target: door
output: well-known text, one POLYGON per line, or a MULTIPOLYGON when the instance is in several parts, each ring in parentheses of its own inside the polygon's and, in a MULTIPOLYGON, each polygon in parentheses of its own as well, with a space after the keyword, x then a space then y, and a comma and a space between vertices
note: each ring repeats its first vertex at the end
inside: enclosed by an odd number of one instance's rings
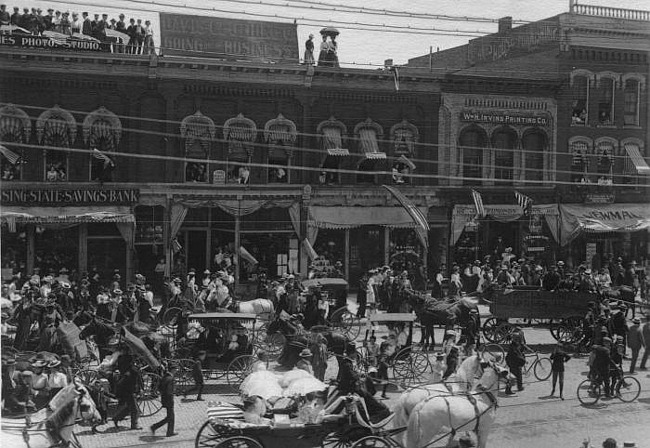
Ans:
POLYGON ((195 269, 199 278, 201 273, 207 268, 209 268, 208 257, 208 251, 207 230, 188 230, 186 240, 187 248, 186 246, 187 260, 186 266, 188 271, 192 268, 195 269))

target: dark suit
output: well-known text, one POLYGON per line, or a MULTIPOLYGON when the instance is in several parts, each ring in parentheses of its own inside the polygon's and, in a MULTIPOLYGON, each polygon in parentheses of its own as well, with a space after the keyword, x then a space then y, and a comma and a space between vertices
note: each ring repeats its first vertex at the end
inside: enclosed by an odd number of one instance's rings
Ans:
POLYGON ((139 412, 135 395, 138 382, 138 372, 131 368, 124 371, 118 381, 116 389, 116 395, 118 399, 118 408, 113 419, 116 424, 123 419, 130 413, 131 421, 131 428, 136 429, 138 426, 138 422, 139 412))
POLYGON ((162 420, 150 426, 153 432, 167 423, 167 436, 170 436, 174 434, 175 415, 174 414, 174 377, 170 372, 166 372, 162 378, 159 385, 159 391, 161 395, 161 401, 162 405, 166 410, 166 417, 162 420))

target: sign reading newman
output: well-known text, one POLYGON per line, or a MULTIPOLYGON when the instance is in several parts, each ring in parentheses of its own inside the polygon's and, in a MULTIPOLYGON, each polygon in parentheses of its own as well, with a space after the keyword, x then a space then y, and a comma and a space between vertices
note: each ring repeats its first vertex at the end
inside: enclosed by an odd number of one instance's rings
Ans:
POLYGON ((267 62, 299 62, 297 34, 297 24, 287 23, 256 21, 161 13, 161 41, 164 54, 185 56, 222 58, 232 60, 247 60, 267 62))
POLYGON ((72 205, 108 204, 115 205, 131 205, 137 203, 139 198, 139 191, 134 189, 63 189, 59 190, 37 189, 11 189, 7 190, 3 190, 0 195, 0 201, 2 205, 18 205, 22 206, 39 205, 51 206, 72 205))

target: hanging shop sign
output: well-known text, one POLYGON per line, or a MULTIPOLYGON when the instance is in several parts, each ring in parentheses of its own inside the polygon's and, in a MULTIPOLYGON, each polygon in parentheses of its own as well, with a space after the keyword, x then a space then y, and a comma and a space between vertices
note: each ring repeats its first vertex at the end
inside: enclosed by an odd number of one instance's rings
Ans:
POLYGON ((299 62, 297 32, 297 25, 293 23, 286 23, 230 19, 214 17, 161 13, 161 44, 164 55, 170 55, 267 62, 299 62))
POLYGON ((464 111, 460 113, 460 120, 465 122, 482 123, 507 124, 512 125, 526 125, 549 126, 549 121, 548 117, 519 114, 510 114, 495 112, 474 112, 464 111))
POLYGON ((2 205, 19 205, 23 206, 38 205, 52 206, 69 205, 102 204, 121 205, 129 205, 137 203, 139 199, 139 190, 135 189, 59 189, 55 190, 43 189, 11 189, 0 192, 0 201, 2 205))

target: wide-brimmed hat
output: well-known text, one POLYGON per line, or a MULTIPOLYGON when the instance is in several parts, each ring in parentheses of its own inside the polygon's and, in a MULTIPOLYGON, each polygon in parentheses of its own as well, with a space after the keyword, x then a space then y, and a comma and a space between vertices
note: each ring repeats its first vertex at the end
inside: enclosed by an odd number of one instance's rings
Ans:
POLYGON ((564 266, 565 263, 564 262, 560 260, 560 261, 557 262, 557 266, 564 266))
POLYGON ((302 358, 306 358, 314 356, 313 355, 313 353, 308 349, 304 349, 300 352, 299 356, 302 358))
POLYGON ((51 361, 47 364, 48 369, 49 368, 53 368, 58 367, 61 363, 61 361, 57 359, 55 359, 51 361))
POLYGON ((633 324, 639 324, 641 323, 640 319, 635 317, 632 321, 633 324))
POLYGON ((211 274, 211 271, 208 269, 207 269, 203 272, 206 276, 207 275, 211 274))
POLYGON ((47 366, 48 364, 46 361, 42 360, 37 360, 32 363, 31 364, 32 367, 37 368, 43 368, 47 366))
POLYGON ((442 352, 437 352, 435 355, 436 358, 439 359, 446 357, 444 356, 446 355, 442 352))

